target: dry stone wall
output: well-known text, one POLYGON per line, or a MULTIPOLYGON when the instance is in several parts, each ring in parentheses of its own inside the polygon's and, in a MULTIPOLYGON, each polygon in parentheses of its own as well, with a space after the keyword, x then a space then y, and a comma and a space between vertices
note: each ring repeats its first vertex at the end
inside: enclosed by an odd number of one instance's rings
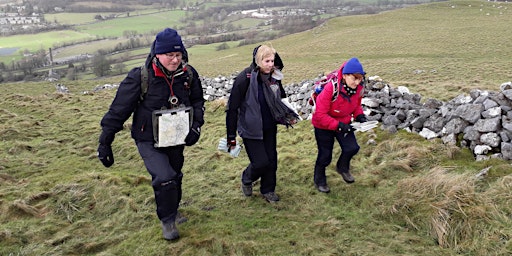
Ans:
MULTIPOLYGON (((393 132, 403 129, 418 134, 427 139, 439 138, 445 143, 470 148, 478 161, 495 157, 512 161, 512 82, 503 83, 497 91, 489 91, 474 89, 467 95, 460 95, 446 102, 430 98, 423 101, 421 95, 409 92, 408 88, 401 86, 395 88, 377 77, 370 77, 367 84, 362 104, 369 120, 379 121, 381 129, 393 132)), ((297 112, 305 119, 310 119, 312 108, 308 103, 314 82, 321 77, 284 86, 290 102, 297 112)), ((221 76, 213 78, 201 78, 206 100, 210 101, 222 98, 227 100, 234 81, 235 75, 227 77, 221 76)))

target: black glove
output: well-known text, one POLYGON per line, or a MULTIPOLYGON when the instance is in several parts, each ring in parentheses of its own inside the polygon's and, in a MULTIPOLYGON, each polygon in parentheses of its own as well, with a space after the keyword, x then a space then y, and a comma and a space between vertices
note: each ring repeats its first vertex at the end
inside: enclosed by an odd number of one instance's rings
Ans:
POLYGON ((345 133, 350 132, 354 130, 352 126, 350 124, 346 124, 342 122, 339 122, 338 127, 336 131, 340 133, 345 133))
POLYGON ((358 115, 355 119, 356 122, 363 123, 368 121, 365 115, 363 114, 359 114, 361 115, 358 115))
POLYGON ((108 168, 108 167, 112 166, 114 162, 114 158, 112 150, 111 145, 100 144, 98 148, 98 157, 104 166, 108 168))
POLYGON ((191 146, 198 142, 198 141, 200 137, 200 127, 195 127, 197 128, 192 127, 189 132, 185 139, 185 145, 187 146, 191 146))
POLYGON ((115 136, 114 134, 109 134, 104 131, 103 131, 100 136, 99 139, 99 143, 101 144, 110 146, 114 140, 115 136))

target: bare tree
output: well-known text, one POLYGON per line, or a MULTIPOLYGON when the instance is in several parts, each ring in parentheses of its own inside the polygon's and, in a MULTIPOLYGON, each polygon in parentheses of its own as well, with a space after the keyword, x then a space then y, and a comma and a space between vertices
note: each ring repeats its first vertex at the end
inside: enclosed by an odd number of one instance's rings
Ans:
POLYGON ((103 52, 99 51, 94 55, 94 56, 91 61, 92 63, 92 68, 93 72, 97 77, 101 77, 109 73, 111 69, 110 64, 111 64, 109 60, 108 60, 103 52))

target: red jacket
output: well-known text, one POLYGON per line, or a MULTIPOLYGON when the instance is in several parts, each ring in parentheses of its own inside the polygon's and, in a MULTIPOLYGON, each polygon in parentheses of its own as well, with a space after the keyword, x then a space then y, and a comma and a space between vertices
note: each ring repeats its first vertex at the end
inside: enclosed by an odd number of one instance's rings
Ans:
POLYGON ((356 93, 349 97, 346 92, 341 83, 342 77, 342 66, 338 71, 338 76, 339 94, 335 101, 332 103, 333 87, 331 83, 326 84, 321 93, 317 96, 316 103, 316 109, 312 116, 312 123, 315 128, 330 130, 337 130, 339 121, 347 124, 351 123, 352 118, 364 113, 363 112, 361 102, 364 91, 362 84, 358 85, 356 93))

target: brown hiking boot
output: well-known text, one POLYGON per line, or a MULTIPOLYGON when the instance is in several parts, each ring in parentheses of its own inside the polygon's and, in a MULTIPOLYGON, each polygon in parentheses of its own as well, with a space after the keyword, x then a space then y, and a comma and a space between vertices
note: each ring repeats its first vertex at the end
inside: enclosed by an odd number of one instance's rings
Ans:
POLYGON ((252 191, 253 189, 252 184, 248 185, 246 185, 242 183, 241 184, 241 188, 244 195, 248 197, 252 195, 252 191))
POLYGON ((252 183, 248 185, 244 184, 243 181, 243 174, 242 172, 241 185, 241 189, 244 195, 248 197, 252 195, 253 191, 253 187, 252 183))
POLYGON ((270 203, 274 203, 280 200, 279 196, 273 192, 270 192, 263 194, 263 196, 266 200, 267 201, 270 203))
POLYGON ((328 185, 316 185, 315 183, 315 186, 319 192, 325 193, 329 193, 330 191, 330 187, 329 189, 328 185))
POLYGON ((347 183, 351 183, 355 182, 355 179, 354 178, 349 171, 345 172, 340 172, 340 174, 345 182, 347 183))

